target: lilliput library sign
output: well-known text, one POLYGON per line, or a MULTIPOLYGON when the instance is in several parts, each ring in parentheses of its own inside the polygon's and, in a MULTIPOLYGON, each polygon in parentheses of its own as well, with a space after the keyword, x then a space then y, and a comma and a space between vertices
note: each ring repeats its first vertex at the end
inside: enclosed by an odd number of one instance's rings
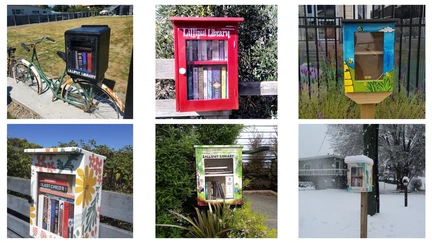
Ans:
POLYGON ((208 28, 181 28, 183 33, 183 37, 190 37, 194 38, 207 37, 226 37, 230 40, 230 32, 232 29, 225 28, 221 29, 208 28))

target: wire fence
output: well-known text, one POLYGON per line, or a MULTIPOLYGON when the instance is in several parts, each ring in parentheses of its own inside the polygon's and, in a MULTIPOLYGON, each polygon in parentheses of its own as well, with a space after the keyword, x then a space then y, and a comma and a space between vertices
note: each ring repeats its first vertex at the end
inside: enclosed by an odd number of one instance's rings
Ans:
POLYGON ((299 5, 299 86, 308 85, 310 93, 311 87, 315 82, 319 88, 322 85, 328 85, 333 80, 337 85, 343 86, 343 50, 342 19, 376 19, 395 18, 399 20, 396 22, 395 37, 395 81, 395 91, 400 92, 402 88, 406 88, 407 94, 425 90, 425 5, 372 5, 372 10, 367 10, 368 5, 299 5))
POLYGON ((65 12, 67 13, 45 14, 33 14, 29 15, 25 14, 19 15, 7 15, 7 26, 14 26, 30 24, 50 22, 60 21, 72 19, 83 18, 94 16, 98 13, 96 12, 65 12))

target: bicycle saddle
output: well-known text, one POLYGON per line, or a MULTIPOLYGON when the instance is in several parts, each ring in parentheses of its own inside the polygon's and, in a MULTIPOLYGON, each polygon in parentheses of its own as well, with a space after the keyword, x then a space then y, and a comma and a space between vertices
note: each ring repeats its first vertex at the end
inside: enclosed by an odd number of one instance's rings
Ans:
POLYGON ((16 51, 16 48, 12 47, 7 47, 7 51, 9 52, 10 51, 16 51))
POLYGON ((61 58, 66 62, 66 56, 65 52, 59 51, 57 51, 57 55, 61 58))

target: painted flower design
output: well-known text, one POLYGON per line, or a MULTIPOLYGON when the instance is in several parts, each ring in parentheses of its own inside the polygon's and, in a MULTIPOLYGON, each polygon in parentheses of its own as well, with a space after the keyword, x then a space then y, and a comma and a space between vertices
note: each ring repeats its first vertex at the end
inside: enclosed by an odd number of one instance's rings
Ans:
POLYGON ((43 238, 47 238, 47 236, 45 232, 46 231, 41 231, 41 233, 40 237, 43 238))
POLYGON ((79 195, 76 201, 76 205, 81 205, 82 203, 82 207, 89 205, 92 199, 92 196, 95 192, 96 178, 94 174, 94 170, 89 168, 89 166, 86 166, 84 172, 81 168, 77 169, 77 173, 76 184, 75 192, 79 194, 79 195))
POLYGON ((34 206, 30 206, 30 225, 33 225, 33 218, 34 220, 36 216, 35 212, 35 208, 34 206))
POLYGON ((386 76, 389 77, 391 75, 387 72, 386 71, 386 76))
POLYGON ((33 235, 34 237, 37 236, 38 232, 39 232, 38 227, 33 227, 32 232, 33 230, 33 235))
POLYGON ((54 162, 48 162, 46 163, 47 167, 47 172, 52 173, 54 173, 56 170, 56 166, 55 168, 54 162))
POLYGON ((102 166, 103 160, 93 154, 89 157, 90 163, 90 168, 93 168, 95 170, 96 174, 96 175, 100 175, 102 171, 102 166))

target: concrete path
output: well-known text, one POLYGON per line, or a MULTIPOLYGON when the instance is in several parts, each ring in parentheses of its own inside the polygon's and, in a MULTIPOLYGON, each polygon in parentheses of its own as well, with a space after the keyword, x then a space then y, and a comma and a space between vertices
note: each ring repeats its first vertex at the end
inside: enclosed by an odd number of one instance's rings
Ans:
POLYGON ((251 203, 251 209, 265 215, 268 218, 266 222, 267 226, 271 229, 277 229, 277 194, 273 192, 269 191, 244 191, 244 195, 251 203))
POLYGON ((46 90, 43 94, 39 95, 34 91, 21 82, 16 83, 14 79, 7 77, 7 94, 13 101, 18 103, 23 106, 37 114, 42 118, 47 119, 96 119, 97 117, 90 113, 87 113, 80 109, 61 100, 52 101, 52 94, 51 90, 46 90))

